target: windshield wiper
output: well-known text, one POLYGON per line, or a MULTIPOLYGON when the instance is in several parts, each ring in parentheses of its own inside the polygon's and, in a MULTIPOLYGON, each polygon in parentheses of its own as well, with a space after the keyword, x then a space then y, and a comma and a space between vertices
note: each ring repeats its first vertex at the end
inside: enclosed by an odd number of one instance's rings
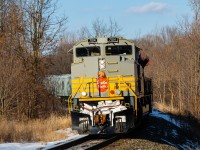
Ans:
POLYGON ((91 43, 94 44, 94 45, 100 52, 100 48, 98 46, 97 47, 95 43, 91 43))

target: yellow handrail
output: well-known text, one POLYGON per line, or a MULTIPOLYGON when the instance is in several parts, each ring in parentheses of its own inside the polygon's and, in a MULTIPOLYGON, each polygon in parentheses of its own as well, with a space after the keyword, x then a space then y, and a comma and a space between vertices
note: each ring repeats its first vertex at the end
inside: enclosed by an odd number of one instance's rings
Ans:
MULTIPOLYGON (((91 90, 92 94, 91 92, 92 99, 93 97, 94 99, 95 79, 94 77, 88 77, 92 80, 90 80, 90 84, 88 84, 87 80, 88 76, 87 78, 81 77, 79 77, 79 81, 75 83, 78 83, 77 87, 79 88, 75 88, 74 92, 69 96, 68 101, 68 107, 69 113, 71 112, 72 108, 72 100, 80 90, 81 93, 80 89, 82 89, 83 92, 86 89, 87 85, 87 84, 92 86, 90 90, 91 90)), ((123 86, 120 84, 124 84, 132 94, 135 98, 135 106, 136 116, 137 114, 137 104, 138 106, 137 100, 137 96, 132 88, 128 84, 124 79, 123 76, 120 75, 119 74, 115 80, 112 79, 114 78, 107 77, 108 85, 108 97, 110 97, 110 83, 108 82, 113 81, 117 81, 118 82, 119 90, 121 90, 121 86, 123 86)))
POLYGON ((130 86, 125 82, 121 76, 119 77, 122 81, 127 87, 135 98, 135 105, 136 117, 137 115, 137 96, 130 86))
POLYGON ((75 96, 78 92, 82 85, 83 79, 82 81, 77 89, 77 90, 73 96, 72 97, 72 93, 69 97, 68 100, 68 109, 69 113, 71 113, 72 107, 72 98, 75 97, 75 96))

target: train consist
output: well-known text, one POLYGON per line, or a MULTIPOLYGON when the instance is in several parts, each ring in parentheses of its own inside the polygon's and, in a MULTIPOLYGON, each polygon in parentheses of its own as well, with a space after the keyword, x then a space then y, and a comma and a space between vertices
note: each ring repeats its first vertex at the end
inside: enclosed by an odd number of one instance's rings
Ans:
POLYGON ((130 129, 135 127, 142 119, 143 115, 151 113, 152 91, 152 84, 151 79, 144 77, 144 69, 149 60, 140 48, 136 47, 134 43, 122 37, 104 37, 102 38, 95 38, 83 40, 73 46, 73 62, 71 66, 71 75, 72 93, 68 100, 68 108, 70 112, 72 120, 72 128, 76 130, 80 133, 88 133, 92 134, 103 133, 121 133, 126 132, 130 129))

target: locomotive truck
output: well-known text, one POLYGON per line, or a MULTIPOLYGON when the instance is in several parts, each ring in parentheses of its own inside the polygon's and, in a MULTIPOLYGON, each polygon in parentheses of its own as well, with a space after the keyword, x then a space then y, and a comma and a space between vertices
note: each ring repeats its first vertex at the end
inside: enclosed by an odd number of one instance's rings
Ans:
POLYGON ((80 133, 88 133, 92 134, 103 133, 121 133, 129 131, 129 129, 135 128, 144 115, 151 113, 152 110, 151 105, 153 92, 152 91, 152 83, 151 79, 144 76, 144 69, 149 61, 148 57, 144 55, 143 51, 131 41, 122 37, 103 37, 99 38, 93 38, 80 41, 73 46, 73 62, 71 65, 71 79, 72 93, 68 100, 68 107, 72 120, 72 128, 80 133))

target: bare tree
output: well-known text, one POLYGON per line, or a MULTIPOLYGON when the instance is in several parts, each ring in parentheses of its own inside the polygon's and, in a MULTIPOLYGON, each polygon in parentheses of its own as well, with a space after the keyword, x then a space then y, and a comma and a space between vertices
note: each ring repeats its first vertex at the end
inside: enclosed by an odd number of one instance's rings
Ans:
POLYGON ((78 34, 79 36, 80 37, 76 39, 82 39, 91 38, 92 36, 89 30, 86 26, 82 27, 81 27, 78 34))
POLYGON ((78 39, 90 38, 94 37, 111 36, 120 36, 120 33, 122 29, 116 21, 110 17, 109 16, 109 20, 108 22, 104 22, 106 21, 99 19, 101 18, 98 18, 92 22, 92 26, 90 30, 90 28, 85 26, 80 29, 78 33, 79 38, 78 39))
POLYGON ((47 56, 50 57, 51 63, 52 64, 50 68, 49 67, 50 74, 62 74, 71 73, 72 54, 71 52, 68 52, 77 41, 73 38, 77 38, 72 36, 74 35, 69 35, 68 33, 68 36, 63 37, 59 44, 57 49, 56 50, 53 54, 54 55, 47 56))
POLYGON ((199 20, 200 18, 199 19, 200 15, 200 0, 189 0, 190 5, 193 11, 194 11, 194 15, 196 15, 194 17, 195 21, 199 20))
POLYGON ((94 37, 98 37, 105 36, 108 31, 108 29, 107 25, 104 21, 99 19, 98 17, 92 24, 92 28, 94 33, 92 34, 96 36, 94 37))
POLYGON ((119 27, 118 23, 113 19, 110 17, 109 18, 108 31, 109 35, 112 36, 118 36, 120 32, 122 29, 123 28, 119 27))
POLYGON ((56 10, 56 5, 53 0, 26 0, 22 2, 25 18, 26 20, 27 18, 26 25, 27 39, 28 49, 33 51, 34 62, 36 70, 39 62, 39 58, 42 56, 42 52, 47 52, 47 50, 51 50, 55 48, 57 40, 58 40, 59 33, 60 33, 64 24, 66 23, 67 19, 66 17, 58 19, 56 19, 54 15, 56 10))
POLYGON ((47 71, 44 64, 43 57, 42 53, 43 54, 48 52, 48 50, 52 50, 56 48, 59 35, 63 28, 62 28, 65 22, 66 24, 67 19, 66 17, 62 18, 59 19, 55 17, 56 5, 54 1, 52 0, 20 0, 20 4, 22 7, 24 20, 26 20, 25 23, 25 32, 26 42, 25 40, 27 50, 28 50, 31 55, 29 62, 30 65, 27 66, 26 69, 29 73, 30 77, 30 84, 32 88, 32 91, 30 88, 29 93, 29 113, 29 117, 33 117, 37 115, 39 110, 38 109, 40 105, 41 101, 41 92, 43 88, 43 78, 45 74, 47 71))

